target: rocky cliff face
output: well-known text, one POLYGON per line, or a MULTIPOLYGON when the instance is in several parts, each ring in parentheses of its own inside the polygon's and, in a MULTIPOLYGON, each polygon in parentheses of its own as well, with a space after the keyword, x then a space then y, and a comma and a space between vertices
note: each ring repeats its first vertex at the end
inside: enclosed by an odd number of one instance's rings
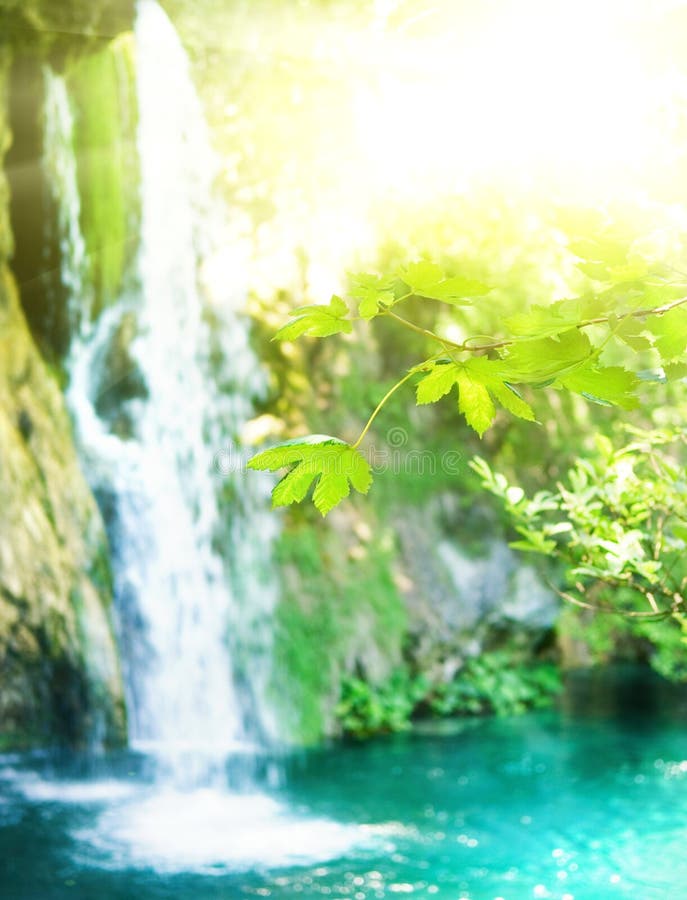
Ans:
POLYGON ((386 520, 370 500, 337 508, 323 525, 298 512, 285 519, 276 554, 284 586, 275 617, 275 694, 285 736, 296 742, 315 743, 326 735, 335 736, 341 731, 337 717, 342 685, 350 678, 363 679, 375 692, 401 671, 425 676, 433 690, 449 684, 470 660, 487 651, 502 651, 514 661, 534 664, 543 656, 556 656, 551 645, 559 607, 554 593, 544 585, 534 569, 518 560, 507 544, 483 523, 481 529, 463 521, 456 495, 444 492, 420 504, 400 504, 386 520))
POLYGON ((0 0, 0 44, 7 43, 14 47, 39 47, 43 50, 58 53, 70 52, 76 42, 109 39, 130 27, 133 16, 133 0, 58 0, 0 0))
MULTIPOLYGON (((107 544, 99 512, 78 466, 70 425, 59 386, 38 351, 27 326, 10 268, 13 246, 9 217, 9 191, 5 173, 0 176, 0 746, 26 745, 59 739, 82 745, 93 742, 116 746, 126 738, 126 725, 121 679, 111 620, 111 591, 107 544)), ((59 7, 63 15, 72 4, 0 2, 0 18, 28 35, 30 28, 57 27, 49 18, 59 7)), ((8 122, 8 93, 12 60, 9 43, 0 40, 0 168, 12 139, 8 122)), ((93 10, 106 4, 90 4, 93 10)))

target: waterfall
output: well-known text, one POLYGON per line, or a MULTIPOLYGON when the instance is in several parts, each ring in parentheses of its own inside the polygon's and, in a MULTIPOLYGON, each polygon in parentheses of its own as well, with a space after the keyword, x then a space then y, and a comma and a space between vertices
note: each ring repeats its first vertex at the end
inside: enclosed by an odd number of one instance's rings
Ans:
MULTIPOLYGON (((136 285, 74 336, 67 364, 70 382, 67 393, 84 467, 106 514, 112 549, 118 631, 125 679, 132 745, 184 762, 175 768, 189 772, 189 756, 218 764, 232 749, 244 749, 275 730, 266 700, 270 660, 270 617, 276 594, 268 565, 274 524, 265 511, 266 483, 243 477, 240 454, 230 442, 251 412, 252 400, 263 388, 260 367, 249 346, 247 328, 234 308, 242 299, 231 294, 231 273, 226 273, 227 292, 210 311, 201 269, 224 240, 224 213, 211 195, 216 168, 200 103, 193 87, 187 56, 168 18, 154 0, 142 0, 135 29, 139 118, 137 141, 141 172, 141 235, 136 285), (217 493, 226 484, 212 463, 219 449, 231 447, 233 501, 230 521, 222 520, 217 493), (225 350, 219 363, 211 351, 215 340, 225 350)), ((83 253, 76 176, 55 181, 62 217, 65 278, 77 302, 83 295, 83 253)), ((62 170, 74 169, 68 97, 60 77, 52 75, 54 100, 45 106, 51 154, 64 155, 62 170)), ((198 777, 209 777, 205 761, 198 777)))
MULTIPOLYGON (((258 769, 252 750, 277 736, 268 696, 271 679, 271 626, 276 590, 269 559, 276 524, 267 504, 271 480, 245 474, 238 435, 265 383, 241 313, 243 274, 220 262, 231 221, 211 193, 216 166, 185 53, 171 24, 154 0, 141 0, 135 27, 141 232, 137 259, 123 279, 122 294, 93 316, 88 272, 93 269, 80 223, 78 133, 80 110, 61 76, 47 74, 45 162, 59 210, 63 282, 70 292, 73 327, 66 367, 69 380, 67 395, 82 464, 105 515, 111 547, 117 626, 133 746, 144 753, 126 757, 126 775, 102 780, 87 790, 102 801, 100 810, 70 832, 77 861, 82 853, 92 867, 223 874, 252 867, 284 866, 338 857, 367 836, 360 831, 282 802, 269 752, 258 769)), ((74 785, 46 779, 28 788, 68 799, 74 785)))
POLYGON ((73 148, 74 136, 74 118, 70 103, 65 79, 46 67, 44 71, 44 164, 57 204, 60 251, 61 258, 69 263, 61 269, 61 277, 70 298, 69 318, 71 331, 76 334, 80 329, 81 323, 90 317, 90 300, 85 281, 86 248, 79 224, 81 208, 78 186, 76 159, 73 148))

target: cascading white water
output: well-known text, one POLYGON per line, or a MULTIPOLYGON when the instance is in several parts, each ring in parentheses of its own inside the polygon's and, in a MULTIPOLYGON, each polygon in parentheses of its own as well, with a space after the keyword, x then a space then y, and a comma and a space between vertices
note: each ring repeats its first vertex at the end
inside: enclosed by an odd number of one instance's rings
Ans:
POLYGON ((129 289, 94 320, 80 305, 88 288, 86 248, 79 226, 79 201, 72 115, 64 80, 49 74, 46 132, 50 144, 45 160, 59 206, 64 283, 70 290, 76 319, 68 362, 68 395, 83 465, 109 519, 120 641, 133 743, 152 750, 163 765, 121 781, 109 778, 83 789, 67 782, 38 781, 25 785, 28 794, 96 800, 99 811, 72 834, 76 858, 85 853, 89 866, 216 874, 258 866, 284 866, 339 856, 369 836, 358 829, 289 808, 267 793, 276 786, 269 779, 259 788, 238 776, 240 791, 223 764, 230 749, 247 750, 263 737, 277 735, 267 699, 271 660, 271 616, 277 593, 269 562, 276 521, 268 511, 269 480, 243 474, 240 454, 232 440, 252 413, 252 398, 260 393, 263 379, 236 306, 241 297, 239 273, 226 270, 223 293, 213 286, 212 329, 206 323, 208 307, 202 269, 218 272, 215 248, 224 238, 222 210, 212 202, 213 159, 185 53, 170 22, 154 0, 142 0, 136 24, 141 218, 141 238, 137 277, 128 278, 129 289), (229 522, 221 519, 216 495, 232 478, 229 522), (122 381, 133 380, 136 390, 122 390, 122 381))
POLYGON ((69 318, 72 331, 78 332, 82 322, 88 320, 90 313, 90 297, 85 285, 86 246, 80 227, 80 214, 81 210, 75 153, 73 149, 74 129, 74 119, 64 78, 46 66, 44 70, 44 120, 45 126, 44 143, 45 149, 44 163, 57 204, 60 251, 61 257, 70 263, 62 269, 61 276, 70 298, 69 318))
MULTIPOLYGON (((140 586, 141 608, 151 627, 158 663, 147 682, 147 696, 140 705, 146 717, 141 736, 173 741, 191 739, 209 747, 245 737, 237 698, 233 695, 227 648, 231 627, 254 636, 256 623, 271 609, 275 591, 265 582, 258 591, 239 581, 244 608, 240 608, 232 595, 223 559, 212 547, 218 527, 211 447, 205 439, 218 434, 217 412, 224 416, 220 427, 232 432, 251 415, 250 401, 258 389, 259 367, 248 347, 246 330, 236 318, 230 323, 232 338, 231 376, 235 387, 231 398, 219 398, 207 373, 211 337, 203 319, 203 302, 199 287, 199 263, 222 238, 220 209, 212 203, 211 183, 217 170, 200 104, 194 89, 187 57, 172 25, 155 0, 144 0, 139 7, 136 28, 142 206, 141 272, 144 300, 137 357, 151 397, 139 420, 140 441, 150 465, 151 529, 157 536, 157 553, 151 581, 140 586), (164 456, 174 472, 165 472, 160 459, 164 456)), ((242 527, 233 533, 233 546, 224 548, 232 561, 257 540, 264 553, 260 567, 264 573, 271 529, 265 527, 256 504, 260 525, 236 511, 242 527)), ((252 660, 257 683, 266 658, 252 660)))
MULTIPOLYGON (((233 522, 220 521, 217 499, 219 476, 212 464, 217 452, 250 416, 252 399, 261 388, 261 372, 248 344, 247 328, 230 306, 230 291, 213 315, 232 352, 226 364, 233 388, 230 395, 217 391, 209 365, 211 338, 199 268, 223 238, 223 219, 211 191, 215 162, 184 50, 168 18, 154 0, 142 0, 135 27, 139 123, 137 143, 141 172, 141 242, 138 263, 140 289, 129 292, 75 336, 68 362, 70 381, 68 396, 84 463, 94 488, 111 502, 115 583, 132 742, 170 757, 183 752, 183 770, 189 771, 189 757, 220 760, 230 749, 247 746, 258 734, 275 733, 265 700, 270 661, 269 619, 276 591, 269 574, 270 545, 274 526, 263 511, 264 484, 229 472, 239 498, 233 522), (125 317, 135 320, 136 337, 127 348, 132 367, 146 387, 139 397, 125 401, 131 431, 123 435, 98 413, 98 399, 117 388, 104 366, 125 317), (231 650, 249 643, 250 655, 239 674, 231 650)), ((76 178, 63 177, 54 184, 61 208, 65 281, 77 298, 82 296, 84 243, 78 225, 79 206, 76 178)), ((61 78, 52 76, 55 99, 46 107, 51 154, 74 154, 68 100, 61 78)), ((209 778, 206 762, 200 765, 200 777, 209 778)))

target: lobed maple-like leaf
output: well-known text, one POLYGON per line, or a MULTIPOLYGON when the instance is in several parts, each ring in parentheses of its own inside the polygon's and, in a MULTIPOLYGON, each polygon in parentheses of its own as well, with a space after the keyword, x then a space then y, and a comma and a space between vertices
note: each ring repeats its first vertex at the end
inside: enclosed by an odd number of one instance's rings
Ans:
POLYGON ((274 336, 272 340, 285 341, 291 341, 303 335, 308 335, 316 337, 324 337, 339 333, 351 333, 353 324, 347 319, 348 313, 348 308, 345 302, 337 295, 333 295, 328 305, 309 305, 300 307, 294 310, 295 317, 279 329, 274 336))
POLYGON ((435 402, 450 392, 454 385, 458 387, 459 409, 470 426, 481 436, 492 423, 496 413, 494 399, 516 416, 531 421, 536 420, 532 409, 500 375, 500 362, 481 357, 459 362, 435 362, 428 374, 418 383, 416 395, 418 405, 435 402))
POLYGON ((469 303, 470 298, 484 295, 492 289, 480 281, 459 276, 447 277, 442 268, 435 263, 421 261, 410 264, 399 272, 399 276, 415 295, 444 302, 453 305, 464 305, 469 303))
POLYGON ((393 305, 395 298, 394 289, 395 279, 391 277, 382 277, 367 273, 362 273, 351 276, 352 285, 350 291, 351 296, 358 301, 358 310, 361 317, 365 319, 373 318, 382 309, 393 305))
POLYGON ((315 483, 312 499, 316 508, 324 516, 349 495, 351 486, 360 493, 366 494, 372 482, 371 469, 365 457, 355 448, 337 438, 326 435, 311 435, 283 443, 257 454, 248 463, 248 468, 273 471, 290 466, 290 470, 272 490, 272 507, 289 505, 303 500, 311 486, 315 483))

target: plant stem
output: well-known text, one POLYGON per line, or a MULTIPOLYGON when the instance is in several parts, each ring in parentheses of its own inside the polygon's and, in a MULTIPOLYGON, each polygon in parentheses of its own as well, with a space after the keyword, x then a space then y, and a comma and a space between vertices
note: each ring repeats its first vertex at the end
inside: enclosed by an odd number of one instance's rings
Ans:
POLYGON ((416 369, 412 369, 400 380, 393 385, 387 392, 378 404, 369 418, 357 440, 351 445, 353 449, 357 449, 363 440, 370 428, 374 420, 380 411, 392 395, 407 381, 416 373, 416 369))
MULTIPOLYGON (((440 344, 449 357, 453 359, 452 351, 476 353, 502 348, 523 340, 533 340, 537 337, 510 338, 471 347, 468 342, 475 338, 469 338, 461 344, 443 337, 428 329, 420 327, 388 309, 383 314, 389 316, 411 330, 440 344)), ((365 437, 376 417, 391 396, 417 372, 419 367, 414 367, 401 379, 392 386, 380 401, 367 421, 357 440, 351 445, 353 449, 357 449, 365 437)), ((687 295, 663 306, 632 311, 616 317, 618 323, 628 318, 642 318, 654 315, 661 315, 687 303, 687 295)), ((581 322, 572 327, 580 329, 593 325, 608 323, 612 317, 602 316, 581 322)), ((618 328, 617 324, 602 346, 608 342, 618 328)), ((581 605, 586 605, 579 601, 571 601, 581 605)), ((572 599, 566 595, 566 599, 572 599)))
POLYGON ((454 342, 435 333, 430 330, 420 327, 398 315, 390 310, 387 310, 385 314, 391 317, 408 328, 443 345, 451 346, 455 349, 461 350, 465 349, 463 345, 454 342))
MULTIPOLYGON (((619 322, 632 318, 645 318, 649 316, 660 316, 680 306, 687 304, 687 295, 661 307, 647 308, 624 313, 616 317, 619 322)), ((541 339, 535 335, 530 337, 526 336, 518 338, 508 338, 482 345, 470 346, 467 342, 475 338, 469 338, 461 345, 453 345, 464 351, 471 352, 484 352, 508 346, 523 341, 541 339)), ((589 327, 596 324, 604 324, 610 322, 611 316, 601 316, 596 318, 589 319, 571 326, 578 329, 589 327)))
MULTIPOLYGON (((471 346, 469 342, 475 340, 477 336, 469 337, 462 343, 455 342, 441 336, 430 330, 422 328, 392 312, 388 309, 385 314, 390 316, 406 327, 445 346, 449 346, 461 352, 478 353, 499 349, 521 342, 541 339, 536 335, 510 338, 506 338, 488 343, 471 346)), ((622 314, 616 317, 618 323, 631 318, 645 318, 649 316, 660 316, 680 306, 687 304, 687 295, 663 306, 659 307, 636 310, 622 314)), ((580 329, 599 324, 604 324, 610 322, 611 316, 601 316, 581 322, 569 327, 580 329)))

